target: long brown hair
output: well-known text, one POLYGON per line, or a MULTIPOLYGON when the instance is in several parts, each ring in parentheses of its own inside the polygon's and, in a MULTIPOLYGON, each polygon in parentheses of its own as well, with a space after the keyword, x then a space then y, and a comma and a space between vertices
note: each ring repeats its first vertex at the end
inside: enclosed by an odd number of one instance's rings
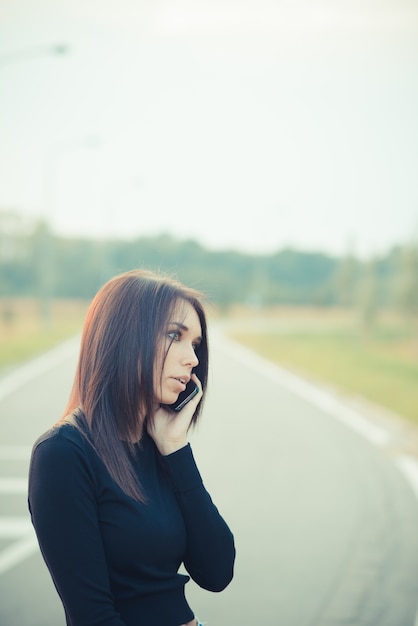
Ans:
MULTIPOLYGON (((114 480, 127 494, 140 501, 146 499, 131 462, 134 445, 141 437, 145 421, 153 412, 155 403, 154 396, 154 364, 157 354, 159 341, 167 329, 170 316, 181 301, 190 302, 198 315, 202 330, 202 340, 198 349, 199 365, 194 369, 205 391, 207 385, 208 361, 207 325, 200 292, 186 287, 174 279, 144 270, 133 270, 115 277, 106 283, 95 296, 88 311, 83 330, 79 359, 73 386, 63 419, 78 409, 75 424, 87 429, 89 439, 114 480)), ((192 422, 196 422, 202 407, 202 400, 196 409, 192 422)))

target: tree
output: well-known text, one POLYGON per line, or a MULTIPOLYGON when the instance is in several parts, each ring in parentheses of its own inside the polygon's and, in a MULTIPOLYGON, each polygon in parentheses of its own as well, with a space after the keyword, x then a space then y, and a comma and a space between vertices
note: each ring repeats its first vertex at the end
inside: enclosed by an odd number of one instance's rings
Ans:
POLYGON ((405 245, 401 250, 399 255, 398 270, 396 274, 396 284, 395 286, 397 298, 397 302, 400 310, 404 316, 414 328, 417 333, 418 317, 418 243, 405 245))
POLYGON ((376 260, 371 260, 364 264, 363 271, 359 286, 358 295, 358 305, 362 327, 366 334, 372 331, 375 325, 379 307, 378 296, 377 262, 376 260))
POLYGON ((335 292, 336 302, 343 307, 353 307, 355 304, 359 270, 359 264, 352 254, 348 253, 338 263, 333 279, 333 284, 335 292))

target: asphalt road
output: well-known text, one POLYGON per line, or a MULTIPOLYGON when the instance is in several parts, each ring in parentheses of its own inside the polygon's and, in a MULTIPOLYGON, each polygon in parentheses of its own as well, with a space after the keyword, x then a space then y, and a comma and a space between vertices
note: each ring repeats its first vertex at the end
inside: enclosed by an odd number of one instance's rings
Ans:
MULTIPOLYGON (((418 626, 418 498, 398 466, 399 451, 388 441, 378 446, 331 414, 264 371, 219 339, 214 344, 210 388, 202 421, 192 436, 192 444, 203 478, 214 500, 235 533, 237 548, 236 575, 229 588, 220 594, 207 593, 190 582, 187 586, 188 598, 201 620, 212 626, 418 626)), ((65 626, 62 608, 36 545, 26 509, 27 466, 31 445, 59 416, 69 392, 76 359, 72 346, 39 365, 37 373, 29 368, 18 378, 0 380, 0 626, 65 626)))

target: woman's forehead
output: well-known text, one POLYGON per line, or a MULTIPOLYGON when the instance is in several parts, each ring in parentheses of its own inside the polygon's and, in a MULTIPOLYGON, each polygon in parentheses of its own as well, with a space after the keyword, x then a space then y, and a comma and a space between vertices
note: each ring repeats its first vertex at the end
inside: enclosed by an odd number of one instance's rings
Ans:
POLYGON ((173 310, 170 321, 173 322, 179 323, 191 329, 195 329, 198 333, 200 335, 202 331, 201 326, 200 320, 197 312, 195 308, 191 303, 183 299, 179 299, 176 303, 173 310))

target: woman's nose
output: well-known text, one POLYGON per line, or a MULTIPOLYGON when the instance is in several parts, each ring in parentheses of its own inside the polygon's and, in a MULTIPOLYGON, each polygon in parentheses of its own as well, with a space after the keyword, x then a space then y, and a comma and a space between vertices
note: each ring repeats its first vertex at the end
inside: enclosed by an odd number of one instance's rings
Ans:
POLYGON ((195 367, 198 365, 199 361, 197 357, 196 351, 192 345, 188 346, 187 346, 183 359, 185 364, 187 364, 191 366, 191 367, 195 367))

